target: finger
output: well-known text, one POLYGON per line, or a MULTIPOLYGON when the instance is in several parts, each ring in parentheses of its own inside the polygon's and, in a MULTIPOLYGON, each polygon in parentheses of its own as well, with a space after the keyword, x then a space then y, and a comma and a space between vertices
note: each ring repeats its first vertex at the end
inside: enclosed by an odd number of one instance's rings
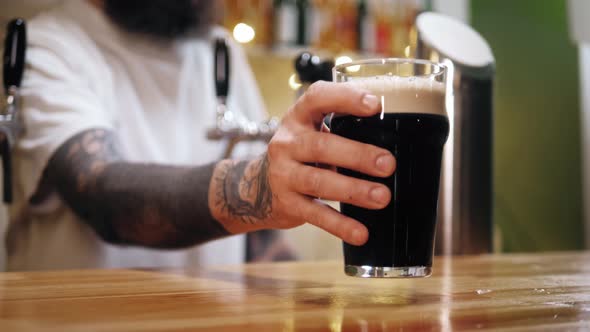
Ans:
POLYGON ((378 97, 350 83, 335 83, 322 81, 318 81, 310 86, 307 91, 297 102, 294 107, 294 114, 296 118, 305 124, 318 128, 326 114, 333 112, 337 112, 340 114, 346 114, 366 117, 378 113, 381 109, 381 104, 378 97))
POLYGON ((393 173, 396 167, 396 161, 393 155, 387 150, 368 144, 362 143, 332 134, 309 131, 297 137, 294 146, 292 158, 303 163, 317 163, 335 166, 357 171, 366 174, 378 177, 388 177, 393 173))
POLYGON ((316 200, 304 196, 296 195, 293 199, 294 213, 293 217, 303 220, 322 229, 352 245, 362 245, 367 241, 369 236, 367 228, 359 222, 351 218, 347 217, 330 207, 316 200))
POLYGON ((351 204, 357 206, 369 209, 382 209, 391 201, 391 194, 389 190, 385 185, 358 179, 336 173, 332 171, 304 165, 300 165, 291 172, 290 179, 290 185, 296 192, 314 197, 351 204))

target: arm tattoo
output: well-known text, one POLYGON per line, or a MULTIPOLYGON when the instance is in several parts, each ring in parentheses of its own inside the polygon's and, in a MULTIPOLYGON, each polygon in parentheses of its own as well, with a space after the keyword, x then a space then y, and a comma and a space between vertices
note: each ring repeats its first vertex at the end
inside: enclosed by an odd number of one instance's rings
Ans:
POLYGON ((45 171, 42 182, 54 186, 65 202, 106 241, 121 244, 133 244, 161 248, 176 248, 189 246, 224 236, 228 234, 224 227, 212 217, 207 200, 209 187, 215 164, 197 167, 181 167, 125 162, 117 146, 114 134, 106 130, 93 129, 81 133, 68 140, 52 157, 45 171))
POLYGON ((268 169, 269 163, 268 158, 265 154, 261 159, 252 162, 246 161, 231 162, 223 164, 216 181, 220 184, 216 196, 216 205, 220 207, 221 211, 227 214, 232 218, 236 218, 244 223, 253 224, 264 223, 265 220, 271 216, 272 210, 272 193, 268 179, 268 169))
MULTIPOLYGON (((247 225, 253 225, 259 228, 272 218, 272 206, 273 194, 268 178, 269 159, 266 154, 259 159, 252 161, 239 161, 235 162, 229 161, 221 164, 215 178, 215 207, 231 220, 235 220, 247 225)), ((297 258, 292 248, 280 231, 272 229, 265 229, 247 234, 247 243, 246 260, 250 262, 292 260, 297 258)))

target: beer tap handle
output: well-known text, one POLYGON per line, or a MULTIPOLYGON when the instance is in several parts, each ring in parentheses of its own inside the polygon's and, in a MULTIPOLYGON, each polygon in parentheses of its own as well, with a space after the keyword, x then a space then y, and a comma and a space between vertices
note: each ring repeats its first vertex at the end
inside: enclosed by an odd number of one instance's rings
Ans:
POLYGON ((5 93, 7 97, 7 104, 6 109, 2 111, 7 117, 3 119, 2 127, 0 133, 0 154, 2 163, 3 183, 3 199, 5 203, 12 203, 12 177, 11 148, 15 138, 18 134, 17 106, 18 91, 22 81, 25 64, 26 44, 27 44, 26 25, 23 19, 18 18, 9 22, 5 40, 3 60, 3 82, 5 93))
POLYGON ((10 145, 8 137, 4 135, 0 144, 0 155, 2 160, 3 180, 3 201, 8 204, 12 203, 12 175, 11 152, 10 145))
POLYGON ((214 140, 227 139, 227 145, 222 158, 226 158, 230 157, 236 144, 243 141, 269 140, 276 129, 278 120, 274 119, 260 123, 248 120, 239 113, 234 113, 228 109, 226 104, 229 93, 230 77, 230 61, 229 46, 226 39, 222 38, 217 38, 214 44, 214 71, 215 89, 217 100, 217 106, 216 110, 217 118, 216 127, 212 128, 207 131, 207 138, 214 140))
POLYGON ((215 42, 214 63, 216 96, 220 99, 224 100, 227 98, 229 91, 230 64, 229 63, 229 51, 228 46, 226 40, 222 38, 218 38, 215 42))
POLYGON ((311 84, 319 80, 332 81, 332 69, 334 66, 334 61, 327 59, 321 59, 320 57, 309 52, 303 52, 296 57, 294 63, 295 70, 297 73, 301 82, 311 84))
POLYGON ((7 32, 5 42, 3 65, 3 80, 5 91, 8 96, 11 93, 10 89, 16 89, 20 87, 23 75, 25 63, 26 41, 27 43, 26 28, 25 21, 19 18, 11 21, 7 26, 7 32))

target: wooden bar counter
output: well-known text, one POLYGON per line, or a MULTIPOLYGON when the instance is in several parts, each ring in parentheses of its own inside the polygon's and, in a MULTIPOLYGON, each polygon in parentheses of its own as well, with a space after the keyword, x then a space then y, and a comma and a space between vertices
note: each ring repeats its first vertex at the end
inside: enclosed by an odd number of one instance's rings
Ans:
POLYGON ((210 268, 202 271, 142 270, 89 270, 46 272, 0 273, 0 331, 292 331, 447 331, 470 330, 517 331, 590 331, 590 252, 581 252, 444 258, 435 260, 433 277, 423 279, 361 279, 344 276, 341 262, 259 264, 210 268))

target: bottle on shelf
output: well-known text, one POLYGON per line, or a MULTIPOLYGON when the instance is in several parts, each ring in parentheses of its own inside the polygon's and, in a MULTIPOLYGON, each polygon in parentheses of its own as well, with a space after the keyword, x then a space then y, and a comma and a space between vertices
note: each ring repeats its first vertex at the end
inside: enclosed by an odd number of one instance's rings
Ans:
POLYGON ((308 0, 296 0, 297 8, 297 33, 296 44, 302 46, 308 44, 307 28, 309 24, 310 14, 310 8, 312 8, 308 0))
POLYGON ((335 1, 336 10, 336 14, 334 17, 334 30, 337 37, 331 41, 331 49, 337 52, 354 50, 356 49, 357 35, 357 10, 356 1, 352 0, 335 1))
POLYGON ((325 49, 329 47, 327 41, 331 40, 335 37, 333 33, 333 25, 332 25, 334 13, 333 1, 329 0, 312 0, 312 5, 311 7, 309 24, 310 28, 310 32, 308 45, 312 46, 319 49, 325 49))
POLYGON ((252 21, 255 22, 256 40, 256 44, 267 46, 272 46, 273 42, 273 8, 271 0, 253 0, 256 5, 251 7, 254 8, 249 16, 252 17, 252 21))
POLYGON ((274 0, 273 9, 275 38, 274 39, 275 46, 289 46, 296 45, 298 37, 298 8, 296 0, 274 0))
POLYGON ((309 52, 303 52, 296 57, 294 61, 294 68, 301 86, 297 94, 299 96, 312 84, 320 80, 328 81, 332 81, 332 69, 334 66, 334 61, 330 59, 323 59, 316 55, 309 52))
POLYGON ((378 54, 382 56, 411 56, 415 47, 416 34, 415 29, 415 16, 427 6, 428 0, 224 0, 225 7, 223 24, 231 31, 240 22, 248 25, 256 32, 252 42, 261 45, 285 47, 297 47, 308 46, 333 53, 356 52, 367 54, 378 54))
POLYGON ((368 0, 359 0, 357 7, 357 38, 356 49, 361 52, 371 53, 375 53, 375 22, 373 13, 371 9, 372 1, 368 0))

